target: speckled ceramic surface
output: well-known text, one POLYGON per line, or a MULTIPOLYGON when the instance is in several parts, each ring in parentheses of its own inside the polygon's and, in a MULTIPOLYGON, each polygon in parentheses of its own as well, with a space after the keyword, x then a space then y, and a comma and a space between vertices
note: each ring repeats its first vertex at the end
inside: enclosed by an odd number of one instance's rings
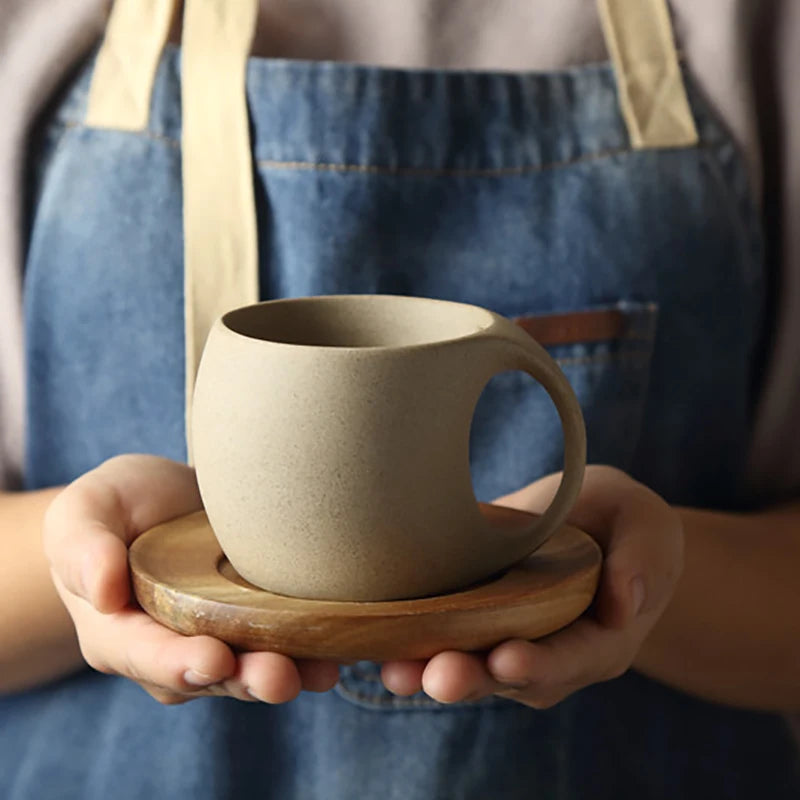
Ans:
POLYGON ((509 320, 477 307, 435 300, 390 296, 334 296, 273 301, 232 311, 214 324, 201 361, 194 398, 193 451, 201 493, 212 528, 232 565, 247 581, 273 592, 306 598, 370 601, 418 597, 446 592, 474 583, 523 558, 551 535, 564 520, 579 491, 585 460, 585 433, 579 405, 561 370, 542 348, 509 320), (479 510, 473 493, 468 460, 471 417, 481 392, 494 373, 511 369, 525 370, 542 383, 554 400, 564 427, 565 477, 550 509, 539 520, 514 531, 492 529, 479 510))

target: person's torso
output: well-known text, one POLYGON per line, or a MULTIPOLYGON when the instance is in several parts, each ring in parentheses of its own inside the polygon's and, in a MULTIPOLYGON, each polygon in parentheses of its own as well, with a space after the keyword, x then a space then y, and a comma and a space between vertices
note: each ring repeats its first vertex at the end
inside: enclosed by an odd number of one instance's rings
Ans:
MULTIPOLYGON (((614 74, 607 63, 539 74, 385 69, 344 64, 253 59, 247 68, 263 297, 360 292, 417 294, 476 303, 518 319, 567 314, 566 335, 549 347, 575 388, 587 420, 590 461, 614 464, 646 482, 671 501, 729 508, 738 503, 752 413, 754 360, 762 322, 763 274, 759 231, 737 149, 693 88, 688 91, 701 142, 693 147, 633 150, 620 114, 614 74), (599 312, 616 323, 592 332, 581 320, 599 312)), ((193 797, 403 798, 542 797, 565 798, 756 797, 788 798, 797 794, 796 754, 782 719, 705 704, 635 675, 589 689, 548 711, 534 711, 501 699, 443 707, 424 697, 395 698, 382 689, 374 664, 346 667, 336 691, 272 708, 210 698, 166 710, 126 681, 88 674, 2 703, 0 713, 14 724, 0 728, 1 786, 10 800, 35 797, 193 797)), ((26 473, 31 487, 69 480, 117 452, 144 451, 184 458, 184 404, 179 51, 170 48, 161 62, 147 129, 136 133, 86 127, 85 111, 90 65, 70 90, 49 127, 26 270, 30 422, 26 473)), ((489 500, 561 466, 557 419, 541 389, 519 374, 505 374, 490 384, 477 410, 470 443, 477 496, 489 500)))

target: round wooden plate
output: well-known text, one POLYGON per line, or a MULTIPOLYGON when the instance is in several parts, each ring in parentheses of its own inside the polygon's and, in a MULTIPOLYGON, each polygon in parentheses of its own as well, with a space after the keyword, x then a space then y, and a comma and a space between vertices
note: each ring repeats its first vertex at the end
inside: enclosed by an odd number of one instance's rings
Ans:
MULTIPOLYGON (((484 650, 510 638, 534 639, 549 634, 573 621, 589 606, 596 590, 601 566, 601 552, 592 537, 566 524, 531 556, 496 578, 463 591, 421 599, 372 603, 308 600, 269 593, 246 582, 233 569, 221 551, 204 512, 200 511, 158 526, 140 536, 129 549, 135 594, 143 610, 164 625, 185 635, 209 634, 240 649, 273 651, 299 658, 333 659, 340 662, 427 658, 445 649, 484 650)), ((522 512, 483 504, 482 509, 492 524, 519 526, 522 512)))

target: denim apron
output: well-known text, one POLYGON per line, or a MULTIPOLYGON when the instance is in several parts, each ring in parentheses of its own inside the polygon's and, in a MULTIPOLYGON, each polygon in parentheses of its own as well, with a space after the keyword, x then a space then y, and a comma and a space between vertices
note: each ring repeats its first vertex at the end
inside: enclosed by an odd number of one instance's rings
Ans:
MULTIPOLYGON (((245 64, 258 282, 262 298, 333 293, 403 293, 476 303, 533 325, 559 318, 564 336, 550 336, 548 348, 567 374, 586 414, 590 461, 620 466, 675 503, 723 509, 742 505, 742 463, 749 435, 764 284, 760 231, 739 153, 688 78, 677 72, 698 143, 648 144, 626 102, 625 51, 609 36, 614 61, 551 73, 436 72, 250 58, 245 64), (585 324, 599 315, 613 326, 585 324)), ((275 707, 207 697, 179 707, 161 707, 132 682, 87 671, 34 691, 0 699, 0 798, 7 800, 290 798, 338 800, 357 798, 553 798, 557 800, 669 798, 797 798, 800 794, 795 745, 783 718, 705 703, 633 673, 582 691, 550 710, 538 712, 500 698, 443 706, 422 695, 398 699, 382 689, 376 664, 344 667, 336 690, 275 707)), ((67 482, 118 452, 150 452, 184 460, 188 319, 193 290, 184 278, 184 258, 197 243, 183 240, 181 74, 181 50, 157 47, 142 125, 113 127, 90 123, 94 55, 67 87, 40 131, 31 186, 33 211, 25 278, 29 414, 26 477, 30 488, 67 482)), ((476 410, 470 447, 476 495, 489 500, 560 467, 561 443, 557 417, 542 389, 521 374, 507 373, 490 382, 476 410)), ((212 141, 208 161, 192 169, 215 169, 212 141)))

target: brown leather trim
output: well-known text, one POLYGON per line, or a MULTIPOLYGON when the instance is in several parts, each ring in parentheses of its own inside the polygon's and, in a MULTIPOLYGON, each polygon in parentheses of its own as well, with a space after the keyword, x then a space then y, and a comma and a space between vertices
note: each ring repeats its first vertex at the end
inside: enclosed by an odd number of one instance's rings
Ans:
POLYGON ((599 310, 539 315, 516 318, 514 321, 533 338, 542 345, 574 344, 580 342, 592 342, 619 339, 625 336, 628 327, 626 314, 618 309, 605 309, 599 310))

